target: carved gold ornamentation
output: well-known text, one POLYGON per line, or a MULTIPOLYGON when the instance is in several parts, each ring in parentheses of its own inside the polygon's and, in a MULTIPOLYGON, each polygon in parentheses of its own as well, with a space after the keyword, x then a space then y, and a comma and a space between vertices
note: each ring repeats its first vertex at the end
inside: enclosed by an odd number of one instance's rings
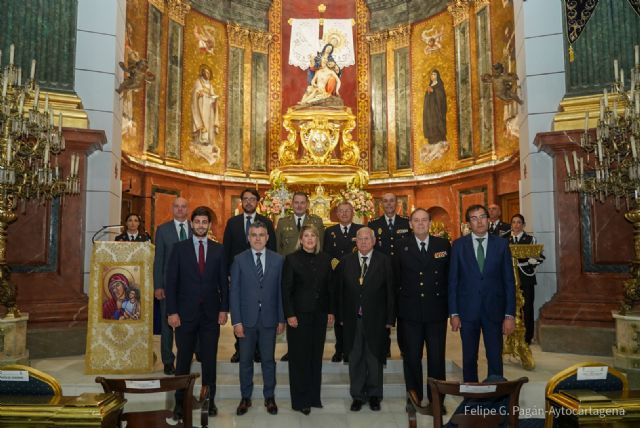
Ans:
POLYGON ((356 60, 358 89, 357 87, 357 123, 361 124, 357 127, 358 139, 360 145, 359 164, 363 170, 368 170, 368 147, 370 127, 365 124, 370 124, 370 105, 369 82, 369 55, 366 48, 366 41, 365 37, 368 27, 369 15, 368 8, 364 0, 356 0, 357 32, 357 56, 356 60))
POLYGON ((490 5, 491 1, 492 0, 475 0, 475 8, 476 12, 481 10, 483 7, 488 6, 490 5))
POLYGON ((257 31, 253 30, 249 32, 249 39, 251 43, 252 49, 254 51, 263 53, 267 53, 270 43, 272 42, 273 36, 271 33, 267 32, 257 31))
POLYGON ((410 25, 401 25, 391 29, 388 32, 390 42, 397 48, 405 47, 409 46, 410 42, 411 29, 410 25))
POLYGON ((190 10, 191 9, 190 0, 167 0, 167 5, 169 18, 174 21, 183 26, 184 26, 185 22, 185 17, 190 10))
POLYGON ((382 53, 386 51, 386 47, 387 41, 389 35, 387 31, 379 32, 365 35, 365 39, 369 45, 370 54, 377 54, 382 53))
POLYGON ((305 149, 305 160, 310 163, 319 164, 325 164, 329 163, 331 153, 337 145, 340 135, 340 124, 329 120, 326 118, 314 118, 311 120, 300 124, 300 136, 302 144, 305 149))
POLYGON ((234 23, 228 23, 227 26, 227 31, 230 45, 235 47, 244 48, 249 39, 250 30, 239 25, 234 23))
POLYGON ((148 0, 149 4, 150 4, 156 7, 160 12, 164 13, 165 9, 165 0, 148 0))
POLYGON ((472 1, 473 0, 451 0, 447 7, 447 9, 452 16, 453 20, 454 26, 456 26, 465 21, 469 19, 469 7, 472 1))
POLYGON ((269 30, 272 35, 272 41, 269 45, 269 98, 270 108, 269 131, 269 139, 270 165, 273 169, 278 166, 278 150, 280 139, 282 121, 281 108, 282 104, 281 93, 282 84, 281 67, 281 32, 282 0, 273 0, 269 15, 269 30))

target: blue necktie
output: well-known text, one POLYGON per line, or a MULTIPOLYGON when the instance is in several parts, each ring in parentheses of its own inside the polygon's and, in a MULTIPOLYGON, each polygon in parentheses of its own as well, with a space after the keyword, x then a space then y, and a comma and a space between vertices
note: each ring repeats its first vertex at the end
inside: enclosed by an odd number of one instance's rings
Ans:
POLYGON ((248 216, 246 218, 245 233, 248 241, 249 234, 249 230, 251 223, 251 218, 252 217, 248 216))
POLYGON ((264 275, 263 268, 261 260, 261 255, 263 254, 259 252, 257 253, 256 254, 256 266, 258 278, 260 283, 262 283, 264 275))

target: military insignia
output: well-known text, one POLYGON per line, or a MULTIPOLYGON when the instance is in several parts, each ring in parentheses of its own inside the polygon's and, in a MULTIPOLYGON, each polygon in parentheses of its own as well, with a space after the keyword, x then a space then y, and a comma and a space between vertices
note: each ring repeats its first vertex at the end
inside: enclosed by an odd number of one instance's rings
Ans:
POLYGON ((405 234, 409 232, 409 230, 407 229, 399 229, 395 232, 398 234, 405 234))
POLYGON ((382 235, 382 228, 378 228, 378 232, 377 230, 378 235, 382 235))
POLYGON ((438 259, 439 258, 443 258, 447 256, 447 251, 442 251, 434 254, 434 258, 438 259))
POLYGON ((408 247, 406 245, 404 248, 404 251, 408 251, 408 247))
POLYGON ((335 232, 331 232, 332 239, 333 237, 335 240, 336 236, 335 232))
POLYGON ((333 258, 331 261, 331 265, 333 270, 335 270, 339 263, 339 260, 337 258, 333 258))

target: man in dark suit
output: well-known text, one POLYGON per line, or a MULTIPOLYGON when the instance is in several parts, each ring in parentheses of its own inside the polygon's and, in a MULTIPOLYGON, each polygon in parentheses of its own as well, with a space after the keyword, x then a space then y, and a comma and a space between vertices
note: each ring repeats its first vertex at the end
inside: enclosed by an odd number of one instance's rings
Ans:
MULTIPOLYGON (((325 230, 323 242, 323 251, 327 253, 332 259, 332 264, 334 268, 339 260, 346 255, 353 253, 355 246, 356 232, 364 226, 352 223, 354 212, 353 206, 349 202, 341 201, 336 208, 336 212, 339 223, 330 227, 325 230)), ((339 362, 348 357, 343 354, 343 327, 336 322, 334 325, 334 332, 336 340, 335 347, 335 352, 332 358, 332 362, 339 362)))
MULTIPOLYGON (((382 195, 382 202, 384 214, 376 219, 369 222, 368 227, 374 230, 377 239, 376 244, 376 248, 389 256, 393 257, 396 253, 398 248, 398 241, 408 235, 411 231, 408 218, 396 214, 397 198, 393 193, 386 193, 382 195)), ((387 332, 387 356, 390 357, 390 332, 390 328, 387 332)), ((398 324, 397 339, 402 353, 402 339, 399 325, 398 324)))
POLYGON ((351 411, 359 411, 367 400, 371 409, 378 412, 383 394, 383 365, 386 359, 386 342, 384 331, 394 323, 394 297, 393 274, 391 262, 388 256, 374 249, 375 237, 373 230, 367 227, 358 229, 356 243, 358 251, 344 256, 336 268, 336 276, 338 301, 337 320, 344 326, 344 351, 349 361, 350 393, 353 399, 351 411))
POLYGON ((173 338, 174 332, 167 322, 167 316, 165 294, 165 279, 172 249, 174 244, 180 241, 186 240, 192 237, 192 232, 188 220, 188 203, 186 199, 177 196, 172 205, 173 215, 173 219, 167 222, 162 224, 157 228, 155 236, 155 250, 153 271, 154 283, 154 292, 155 298, 160 302, 161 326, 161 357, 164 367, 164 373, 167 375, 172 375, 176 372, 174 366, 175 358, 173 351, 173 338))
POLYGON ((265 223, 257 221, 250 225, 249 232, 250 249, 244 251, 236 256, 231 267, 230 303, 232 322, 235 335, 239 338, 240 350, 240 363, 239 374, 242 400, 236 410, 237 415, 244 415, 252 404, 251 400, 253 389, 253 363, 252 359, 257 346, 260 350, 263 381, 263 395, 268 413, 275 415, 278 411, 274 396, 276 381, 275 371, 276 367, 274 355, 276 334, 280 334, 285 330, 281 284, 284 258, 277 253, 266 248, 269 237, 265 223))
POLYGON ((460 330, 463 356, 463 382, 478 382, 477 362, 480 333, 482 332, 488 365, 488 375, 503 376, 502 349, 503 342, 502 335, 509 335, 515 330, 515 283, 508 240, 497 237, 488 233, 488 212, 483 205, 472 205, 466 211, 465 217, 471 228, 471 233, 456 240, 452 247, 449 276, 449 309, 451 326, 454 332, 460 330))
POLYGON ((490 234, 497 236, 508 238, 510 233, 511 229, 510 225, 501 221, 501 209, 499 205, 495 204, 488 205, 488 213, 489 217, 488 230, 490 234))
MULTIPOLYGON (((225 250, 228 266, 230 267, 236 255, 244 251, 249 248, 248 233, 249 227, 253 222, 258 221, 266 225, 267 231, 271 238, 267 244, 267 248, 273 251, 277 251, 277 247, 276 236, 272 222, 267 218, 257 213, 256 211, 260 197, 256 189, 246 188, 240 194, 243 212, 228 219, 224 232, 223 239, 223 245, 225 250)), ((239 344, 236 337, 235 352, 231 358, 231 362, 235 363, 239 362, 239 344)), ((258 349, 254 358, 256 362, 260 362, 260 355, 258 349)))
MULTIPOLYGON (((176 375, 189 374, 193 355, 197 339, 202 357, 202 386, 208 389, 209 407, 209 415, 214 416, 218 413, 214 400, 216 389, 216 359, 220 327, 226 323, 229 309, 227 263, 222 245, 207 239, 207 234, 211 220, 211 211, 206 207, 201 206, 195 209, 190 217, 193 227, 193 237, 175 244, 169 260, 166 279, 166 301, 169 325, 176 330, 177 358, 176 375)), ((181 419, 184 390, 176 391, 176 406, 174 410, 174 418, 181 419)), ((200 395, 206 397, 206 393, 200 395)))
MULTIPOLYGON (((422 360, 424 345, 427 349, 427 372, 429 377, 445 381, 445 357, 448 311, 448 284, 449 260, 451 249, 449 241, 429 234, 431 222, 430 214, 424 208, 417 208, 411 215, 410 222, 413 234, 398 242, 398 249, 393 259, 397 293, 398 319, 403 319, 399 324, 404 342, 404 374, 407 391, 415 390, 421 401, 423 397, 423 379, 422 360)), ((431 406, 431 395, 428 389, 427 393, 431 406)))

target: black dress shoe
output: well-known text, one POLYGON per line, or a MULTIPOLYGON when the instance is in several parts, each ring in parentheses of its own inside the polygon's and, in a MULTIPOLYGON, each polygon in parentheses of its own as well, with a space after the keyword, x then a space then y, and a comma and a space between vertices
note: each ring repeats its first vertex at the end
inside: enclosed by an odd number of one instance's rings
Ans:
POLYGON ((342 360, 342 353, 335 352, 331 359, 332 362, 341 362, 342 360))
POLYGON ((300 410, 304 415, 309 415, 311 410, 309 407, 305 407, 300 410))
POLYGON ((281 361, 285 362, 289 361, 288 352, 286 353, 281 357, 281 361))
POLYGON ((173 412, 173 419, 177 421, 181 420, 183 417, 183 409, 182 404, 178 403, 176 403, 173 412))
POLYGON ((246 414, 248 410, 248 408, 252 406, 252 404, 251 399, 246 398, 242 398, 237 408, 236 413, 238 416, 246 414))
POLYGON ((232 356, 230 360, 231 363, 238 363, 240 359, 239 360, 239 355, 237 351, 232 355, 232 356))
POLYGON ((213 400, 214 399, 210 399, 209 404, 208 411, 208 415, 211 416, 217 416, 218 412, 218 409, 213 400))
POLYGON ((278 408, 273 397, 271 397, 265 399, 265 403, 264 403, 268 413, 272 415, 276 415, 278 412, 278 408))
POLYGON ((355 412, 356 411, 360 411, 362 407, 363 403, 363 402, 357 399, 354 399, 351 405, 350 410, 355 412))
POLYGON ((164 374, 169 376, 174 375, 175 375, 175 369, 173 365, 174 364, 164 364, 164 374))
POLYGON ((380 403, 380 398, 378 397, 370 397, 369 402, 370 409, 373 411, 380 411, 381 408, 380 403))

